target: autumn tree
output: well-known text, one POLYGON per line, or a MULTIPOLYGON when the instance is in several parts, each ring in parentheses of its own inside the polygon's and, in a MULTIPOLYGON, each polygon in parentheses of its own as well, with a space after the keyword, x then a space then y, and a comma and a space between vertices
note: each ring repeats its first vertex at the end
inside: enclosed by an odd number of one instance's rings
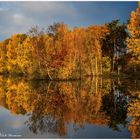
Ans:
POLYGON ((85 35, 85 30, 86 29, 82 28, 75 27, 72 32, 72 38, 73 38, 72 40, 73 44, 72 44, 70 53, 71 57, 72 60, 73 58, 73 63, 75 66, 74 74, 77 78, 81 78, 84 72, 86 72, 85 69, 84 64, 86 63, 85 60, 85 52, 84 54, 85 47, 84 49, 85 45, 84 47, 85 35))
POLYGON ((17 56, 18 54, 17 59, 17 61, 22 73, 25 75, 32 74, 34 71, 33 65, 34 66, 33 62, 33 58, 32 45, 30 37, 26 36, 23 37, 25 37, 22 43, 19 44, 17 51, 17 56))
POLYGON ((128 26, 129 36, 127 39, 127 46, 129 50, 128 49, 129 53, 131 53, 132 54, 132 58, 128 66, 130 65, 130 66, 132 65, 134 69, 134 71, 135 73, 137 69, 140 64, 139 62, 140 60, 140 2, 138 2, 138 9, 137 7, 136 11, 132 11, 131 14, 128 26))
POLYGON ((0 73, 7 73, 7 58, 6 54, 7 52, 7 48, 6 47, 9 42, 9 39, 6 40, 2 42, 0 42, 0 73))
POLYGON ((17 74, 21 73, 21 70, 18 63, 18 53, 19 45, 22 44, 23 40, 24 40, 24 36, 18 34, 14 34, 10 39, 6 47, 7 49, 7 54, 6 52, 7 60, 7 68, 9 73, 15 73, 13 74, 17 73, 17 74))
MULTIPOLYGON (((102 43, 105 36, 107 32, 107 28, 104 26, 91 26, 87 28, 86 33, 85 47, 86 53, 88 60, 90 68, 91 73, 89 74, 94 75, 98 75, 100 70, 99 69, 101 63, 102 65, 101 59, 102 61, 102 43)), ((102 69, 102 66, 101 67, 102 69)))
POLYGON ((72 76, 72 72, 74 68, 73 57, 71 57, 75 54, 74 51, 74 46, 72 46, 73 41, 72 38, 72 32, 70 32, 67 25, 63 23, 55 23, 55 24, 49 27, 48 30, 48 34, 52 39, 53 40, 52 47, 51 62, 49 66, 53 71, 53 77, 60 78, 64 79, 69 78, 72 76))

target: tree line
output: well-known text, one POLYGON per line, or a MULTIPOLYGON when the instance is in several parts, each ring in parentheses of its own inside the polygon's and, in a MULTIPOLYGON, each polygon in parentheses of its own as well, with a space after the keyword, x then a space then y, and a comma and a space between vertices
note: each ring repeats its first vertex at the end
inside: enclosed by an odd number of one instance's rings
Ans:
POLYGON ((13 34, 10 38, 0 42, 0 74, 12 74, 28 76, 32 78, 43 78, 52 80, 55 79, 71 79, 80 78, 84 76, 102 75, 107 72, 110 73, 114 72, 118 74, 123 73, 132 73, 137 74, 140 69, 140 17, 140 3, 138 3, 138 7, 135 12, 132 11, 128 24, 123 24, 118 20, 113 20, 112 22, 102 25, 92 25, 88 27, 76 27, 70 30, 67 24, 61 23, 55 23, 47 28, 47 30, 43 29, 41 30, 36 26, 31 28, 28 33, 24 34, 13 34))

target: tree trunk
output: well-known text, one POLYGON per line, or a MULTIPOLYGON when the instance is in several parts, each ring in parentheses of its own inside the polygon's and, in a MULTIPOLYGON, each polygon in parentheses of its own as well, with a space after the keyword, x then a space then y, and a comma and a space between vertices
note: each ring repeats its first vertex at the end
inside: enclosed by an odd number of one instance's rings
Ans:
POLYGON ((98 77, 95 77, 95 94, 98 95, 98 77))
POLYGON ((101 71, 100 73, 102 76, 103 72, 102 63, 102 60, 100 66, 101 71))
POLYGON ((98 60, 96 56, 95 58, 95 67, 96 75, 98 75, 98 60))

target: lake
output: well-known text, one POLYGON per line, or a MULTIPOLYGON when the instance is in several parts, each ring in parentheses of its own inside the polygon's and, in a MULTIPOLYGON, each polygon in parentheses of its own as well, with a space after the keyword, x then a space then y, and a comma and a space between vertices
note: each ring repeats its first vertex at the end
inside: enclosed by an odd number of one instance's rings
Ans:
POLYGON ((124 78, 113 78, 115 79, 98 77, 88 78, 76 81, 55 81, 37 80, 33 80, 29 81, 21 78, 16 78, 2 77, 1 75, 0 80, 0 138, 103 138, 140 138, 140 81, 134 79, 132 80, 124 78))

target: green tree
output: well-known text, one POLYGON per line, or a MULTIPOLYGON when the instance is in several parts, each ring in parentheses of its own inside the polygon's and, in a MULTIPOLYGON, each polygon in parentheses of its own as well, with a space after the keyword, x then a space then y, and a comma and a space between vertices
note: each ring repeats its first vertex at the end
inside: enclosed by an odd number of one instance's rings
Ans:
POLYGON ((110 69, 112 72, 118 69, 118 59, 123 55, 126 53, 126 44, 125 42, 127 34, 126 31, 126 26, 125 24, 121 24, 120 25, 119 20, 113 20, 113 21, 107 24, 107 25, 109 32, 104 40, 104 44, 102 48, 103 55, 105 56, 109 56, 109 57, 111 61, 110 64, 111 62, 111 69, 110 69))

